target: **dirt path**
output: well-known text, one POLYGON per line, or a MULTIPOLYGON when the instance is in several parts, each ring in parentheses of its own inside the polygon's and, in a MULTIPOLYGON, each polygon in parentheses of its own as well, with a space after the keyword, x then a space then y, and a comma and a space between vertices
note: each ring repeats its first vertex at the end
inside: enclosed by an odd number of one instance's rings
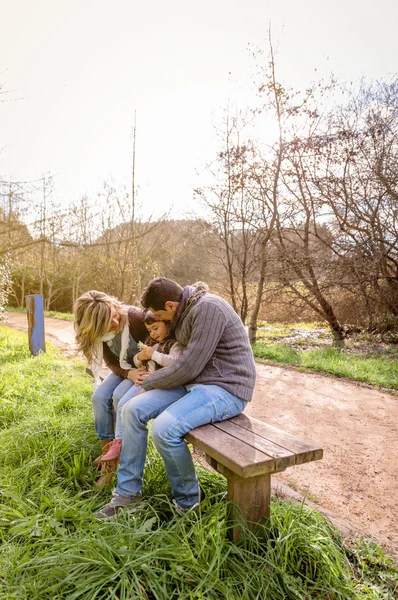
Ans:
MULTIPOLYGON (((245 411, 251 415, 305 439, 321 445, 324 449, 324 460, 289 469, 284 473, 278 475, 278 480, 303 493, 311 500, 334 515, 350 527, 372 536, 392 553, 398 557, 398 478, 397 474, 398 456, 398 396, 322 375, 302 373, 296 370, 257 364, 258 377, 253 401, 245 411)), ((48 318, 45 323, 46 334, 51 342, 56 343, 71 353, 75 351, 72 323, 48 318)), ((27 331, 26 314, 9 313, 9 326, 22 331, 27 331)))
POLYGON ((398 396, 381 392, 373 388, 364 387, 338 379, 315 374, 301 373, 295 370, 257 364, 258 377, 253 401, 246 410, 248 414, 279 427, 293 434, 321 445, 324 449, 324 458, 320 461, 292 468, 278 475, 279 479, 302 492, 307 491, 309 499, 315 501, 350 526, 374 537, 398 556, 398 479, 397 475, 398 455, 398 396))
MULTIPOLYGON (((60 348, 68 354, 71 355, 76 353, 76 349, 73 325, 71 322, 54 318, 45 317, 45 333, 46 339, 54 345, 60 348)), ((8 322, 4 324, 16 330, 27 333, 28 329, 27 315, 23 313, 7 312, 8 322)))

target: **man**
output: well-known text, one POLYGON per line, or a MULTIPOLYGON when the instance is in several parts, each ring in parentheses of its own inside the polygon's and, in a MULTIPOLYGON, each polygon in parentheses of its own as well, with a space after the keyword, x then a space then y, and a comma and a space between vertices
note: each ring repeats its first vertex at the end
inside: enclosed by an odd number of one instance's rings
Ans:
POLYGON ((97 519, 111 518, 122 508, 131 506, 140 501, 147 444, 147 422, 154 419, 151 430, 154 443, 163 459, 174 498, 173 503, 178 514, 197 506, 201 499, 199 486, 190 451, 184 439, 186 433, 197 426, 230 418, 242 412, 252 397, 255 381, 255 366, 252 352, 244 326, 232 307, 220 297, 209 293, 207 285, 201 282, 184 288, 172 280, 165 278, 156 278, 149 283, 141 299, 142 305, 160 319, 172 322, 170 336, 175 336, 183 352, 171 366, 163 368, 148 376, 141 385, 146 393, 139 394, 125 405, 123 413, 123 444, 117 485, 110 503, 96 513, 97 519))

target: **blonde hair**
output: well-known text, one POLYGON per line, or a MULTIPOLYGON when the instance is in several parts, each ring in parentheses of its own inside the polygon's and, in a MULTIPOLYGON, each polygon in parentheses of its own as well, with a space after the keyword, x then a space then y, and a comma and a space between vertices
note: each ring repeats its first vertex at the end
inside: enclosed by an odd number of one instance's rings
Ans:
POLYGON ((105 334, 109 332, 112 320, 116 312, 120 319, 120 328, 123 329, 126 323, 127 317, 123 304, 116 298, 95 290, 90 290, 78 298, 75 302, 73 307, 75 336, 77 345, 87 359, 90 364, 96 356, 98 345, 105 334))

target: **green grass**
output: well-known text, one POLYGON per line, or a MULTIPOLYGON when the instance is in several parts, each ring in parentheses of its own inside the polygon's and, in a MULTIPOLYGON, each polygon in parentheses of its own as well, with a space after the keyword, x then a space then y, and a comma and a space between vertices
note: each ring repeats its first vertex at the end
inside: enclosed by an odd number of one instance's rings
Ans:
POLYGON ((352 354, 335 348, 313 349, 307 350, 295 349, 286 344, 257 342, 253 346, 253 351, 255 358, 264 361, 276 362, 285 365, 293 365, 303 369, 327 373, 339 377, 345 377, 354 381, 364 382, 394 390, 398 388, 398 361, 385 356, 362 354, 352 354))
POLYGON ((145 506, 137 515, 122 514, 112 522, 96 522, 92 513, 108 499, 108 495, 96 492, 93 485, 96 474, 90 464, 99 450, 91 415, 91 383, 81 363, 64 359, 49 344, 47 354, 32 358, 29 354, 25 335, 0 326, 0 367, 1 371, 0 418, 1 433, 0 458, 0 600, 130 600, 134 598, 152 600, 263 600, 322 598, 326 600, 395 598, 397 571, 379 546, 360 543, 347 547, 335 529, 317 512, 301 505, 275 500, 272 505, 272 517, 268 527, 263 526, 259 538, 246 531, 243 544, 233 544, 228 537, 224 479, 202 467, 198 467, 200 481, 207 495, 199 513, 186 514, 181 520, 172 516, 169 487, 160 457, 150 442, 144 484, 145 506))
MULTIPOLYGON (((73 313, 66 313, 55 311, 44 311, 44 316, 46 317, 50 317, 60 319, 62 320, 73 321, 73 313)), ((25 313, 27 312, 26 308, 20 307, 12 307, 8 306, 4 308, 6 312, 12 312, 25 313)))

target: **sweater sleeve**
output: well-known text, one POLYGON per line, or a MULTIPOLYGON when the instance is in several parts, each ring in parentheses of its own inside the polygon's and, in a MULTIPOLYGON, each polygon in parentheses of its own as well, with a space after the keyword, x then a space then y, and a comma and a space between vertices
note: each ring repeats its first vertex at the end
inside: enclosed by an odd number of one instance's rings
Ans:
POLYGON ((189 313, 186 318, 191 319, 191 333, 189 341, 183 353, 174 361, 172 365, 166 368, 158 370, 152 374, 143 382, 142 386, 145 390, 156 389, 171 389, 191 382, 201 373, 206 365, 212 357, 224 331, 226 323, 226 317, 217 305, 211 304, 199 305, 189 313))

